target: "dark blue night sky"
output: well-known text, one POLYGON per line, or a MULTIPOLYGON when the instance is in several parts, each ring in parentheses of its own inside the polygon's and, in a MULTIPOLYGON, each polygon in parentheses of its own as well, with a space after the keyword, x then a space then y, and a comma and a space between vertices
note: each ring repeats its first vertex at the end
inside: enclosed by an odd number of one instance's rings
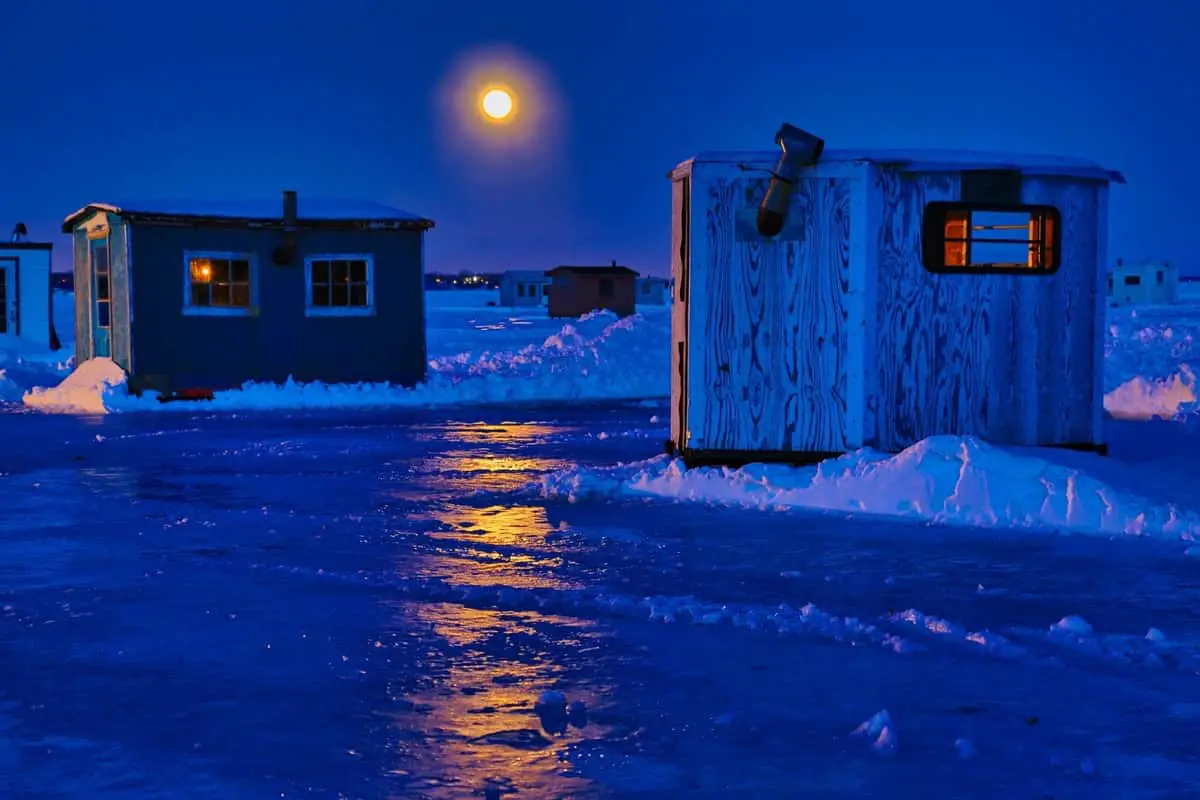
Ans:
POLYGON ((310 195, 385 201, 434 218, 428 270, 545 268, 554 264, 620 261, 648 273, 668 270, 670 196, 665 171, 698 150, 768 147, 784 118, 825 137, 829 147, 933 147, 1051 152, 1092 158, 1125 173, 1130 185, 1113 189, 1109 255, 1174 261, 1186 272, 1200 272, 1194 244, 1200 113, 1200 3, 1111 0, 1024 0, 1002 3, 718 0, 611 0, 601 3, 366 0, 210 0, 196 3, 58 1, 10 3, 0 28, 0 86, 6 107, 0 152, 0 229, 24 219, 36 239, 54 238, 57 268, 67 267, 70 250, 56 223, 86 202, 126 198, 275 196, 285 187, 310 195), (515 87, 523 114, 506 129, 463 123, 454 103, 494 77, 515 87))

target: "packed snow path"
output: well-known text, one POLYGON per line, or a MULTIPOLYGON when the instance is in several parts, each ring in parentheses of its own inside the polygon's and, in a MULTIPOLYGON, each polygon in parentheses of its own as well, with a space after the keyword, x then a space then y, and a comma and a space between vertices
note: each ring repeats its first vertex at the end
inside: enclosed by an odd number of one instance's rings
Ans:
MULTIPOLYGON (((462 798, 492 788, 521 797, 1170 797, 1200 784, 1193 743, 1200 707, 1200 585, 1179 541, 965 528, 633 498, 547 499, 538 488, 547 472, 644 459, 660 449, 666 408, 569 411, 331 413, 282 416, 188 413, 88 418, 0 413, 0 795, 108 798, 351 797, 462 798)), ((1195 448, 1182 425, 1168 436, 1178 453, 1195 448)))

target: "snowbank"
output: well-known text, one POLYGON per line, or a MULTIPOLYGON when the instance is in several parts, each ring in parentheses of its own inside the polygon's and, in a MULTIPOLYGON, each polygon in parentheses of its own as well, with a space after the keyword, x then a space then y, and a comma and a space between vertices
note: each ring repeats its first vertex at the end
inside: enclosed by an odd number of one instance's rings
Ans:
POLYGON ((941 436, 927 439, 892 457, 866 449, 807 468, 754 464, 738 470, 719 468, 684 469, 682 463, 664 456, 608 468, 572 468, 544 476, 537 487, 545 496, 571 499, 626 496, 659 497, 763 509, 806 508, 918 519, 936 523, 980 527, 1042 528, 1105 534, 1159 535, 1190 540, 1200 533, 1200 515, 1170 506, 1157 508, 1137 497, 1125 495, 1086 474, 1033 457, 996 448, 970 437, 941 436))
POLYGON ((106 403, 124 394, 125 372, 109 358, 96 358, 83 363, 65 378, 58 386, 51 388, 35 388, 24 395, 23 400, 27 406, 45 411, 87 414, 103 414, 107 412, 106 403))
MULTIPOLYGON (((208 407, 230 409, 290 409, 359 406, 418 406, 520 402, 661 398, 669 395, 670 308, 647 308, 643 314, 620 321, 610 314, 594 314, 565 326, 546 317, 544 309, 488 307, 497 297, 494 291, 428 291, 427 316, 431 365, 429 382, 413 392, 384 385, 299 385, 249 384, 237 392, 223 393, 208 407)), ((1162 307, 1110 309, 1105 336, 1105 409, 1118 419, 1176 419, 1194 413, 1196 400, 1195 376, 1189 364, 1200 358, 1194 331, 1200 330, 1200 303, 1162 307)), ((7 383, 0 379, 0 402, 21 400, 21 387, 53 385, 70 369, 70 343, 57 354, 1 350, 0 368, 8 368, 7 383)), ((118 391, 105 396, 105 410, 194 409, 193 403, 159 405, 152 397, 134 401, 118 391)), ((55 292, 55 320, 68 335, 73 322, 71 293, 55 292)), ((70 405, 58 404, 54 410, 70 411, 70 405)), ((91 399, 79 408, 95 409, 91 399)))
MULTIPOLYGON (((292 409, 407 406, 424 407, 522 402, 556 402, 586 400, 628 400, 669 396, 669 352, 664 345, 667 315, 652 317, 637 315, 621 319, 608 312, 591 314, 565 325, 538 344, 494 352, 484 350, 431 360, 428 381, 412 390, 385 384, 328 385, 319 383, 245 384, 240 390, 220 392, 213 401, 201 404, 205 410, 292 409)), ((160 404, 152 395, 136 398, 125 394, 119 368, 108 359, 95 359, 84 364, 55 389, 33 389, 23 397, 26 405, 46 411, 87 414, 152 409, 196 411, 195 403, 160 404)))
POLYGON ((27 387, 59 381, 70 372, 74 364, 72 329, 74 322, 72 293, 55 290, 53 294, 54 325, 62 340, 62 347, 56 351, 21 338, 10 336, 0 336, 0 403, 20 403, 27 387))
POLYGON ((1200 305, 1189 303, 1167 306, 1109 309, 1105 339, 1105 409, 1113 416, 1120 419, 1142 420, 1155 418, 1172 419, 1193 413, 1195 399, 1195 375, 1190 365, 1200 359, 1200 349, 1195 334, 1200 328, 1200 305))
POLYGON ((1194 374, 1188 364, 1181 364, 1179 372, 1165 379, 1157 380, 1140 377, 1132 378, 1104 396, 1104 407, 1113 418, 1129 420, 1173 419, 1184 413, 1192 411, 1196 402, 1194 374))

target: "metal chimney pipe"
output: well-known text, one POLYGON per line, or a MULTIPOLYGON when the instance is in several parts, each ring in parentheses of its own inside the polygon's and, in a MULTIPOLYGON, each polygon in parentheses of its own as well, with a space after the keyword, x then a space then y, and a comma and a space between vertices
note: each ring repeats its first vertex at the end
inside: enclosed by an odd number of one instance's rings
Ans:
POLYGON ((297 193, 293 190, 283 190, 282 195, 282 211, 283 231, 282 244, 273 250, 272 259, 277 266, 286 266, 291 265, 296 261, 297 246, 296 235, 298 213, 297 208, 297 193))
POLYGON ((17 222, 12 231, 11 240, 14 243, 20 242, 28 233, 26 225, 22 222, 17 222))
POLYGON ((297 223, 297 192, 294 190, 284 190, 282 194, 282 217, 286 229, 294 229, 297 223))
POLYGON ((799 178, 802 168, 816 164, 823 152, 825 140, 785 122, 775 136, 775 143, 781 148, 781 157, 773 173, 765 195, 760 205, 756 223, 759 234, 769 238, 780 234, 785 224, 792 188, 799 178))

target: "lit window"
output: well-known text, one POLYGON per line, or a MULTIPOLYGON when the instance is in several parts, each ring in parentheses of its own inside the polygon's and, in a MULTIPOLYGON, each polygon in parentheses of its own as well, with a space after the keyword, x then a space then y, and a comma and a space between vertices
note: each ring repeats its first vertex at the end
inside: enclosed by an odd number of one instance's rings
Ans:
POLYGON ((966 203, 932 202, 926 206, 922 227, 923 263, 929 271, 957 273, 993 272, 1019 274, 1050 274, 1058 269, 1060 257, 1060 219, 1057 209, 1049 206, 996 206, 966 203))
POLYGON ((247 315, 251 313, 254 302, 254 279, 256 263, 253 255, 232 253, 187 253, 184 260, 185 268, 185 284, 184 313, 192 315, 247 315))
POLYGON ((373 259, 370 255, 323 255, 307 258, 305 262, 307 283, 307 313, 311 316, 347 316, 374 314, 373 259))

